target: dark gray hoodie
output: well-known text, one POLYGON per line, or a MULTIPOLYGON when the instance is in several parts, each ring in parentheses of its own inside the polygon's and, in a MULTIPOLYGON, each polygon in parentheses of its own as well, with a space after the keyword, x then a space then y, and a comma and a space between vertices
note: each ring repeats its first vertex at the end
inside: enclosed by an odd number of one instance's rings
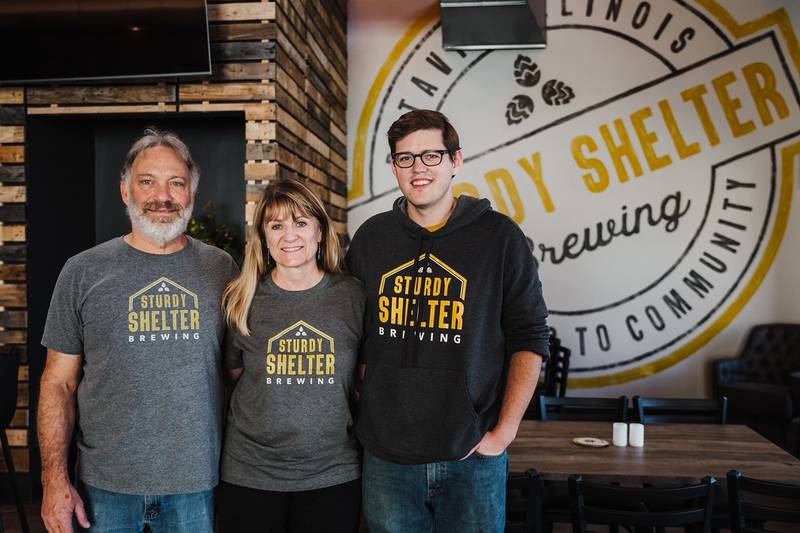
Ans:
POLYGON ((406 214, 404 197, 396 200, 393 210, 369 218, 354 235, 347 259, 351 273, 364 282, 368 299, 361 359, 367 366, 356 429, 359 440, 372 454, 395 463, 414 464, 459 459, 465 456, 497 422, 511 354, 520 351, 530 351, 548 357, 547 313, 534 260, 522 231, 511 219, 492 210, 488 201, 462 196, 446 225, 433 233, 415 223, 406 214))

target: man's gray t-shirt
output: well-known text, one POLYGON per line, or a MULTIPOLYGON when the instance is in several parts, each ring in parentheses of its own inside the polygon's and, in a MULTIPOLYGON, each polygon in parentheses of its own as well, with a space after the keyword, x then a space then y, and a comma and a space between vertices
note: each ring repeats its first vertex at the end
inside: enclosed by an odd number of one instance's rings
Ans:
POLYGON ((168 255, 147 254, 132 247, 118 237, 70 258, 61 271, 52 298, 41 344, 64 354, 83 355, 83 374, 77 390, 79 476, 82 481, 100 489, 129 494, 172 494, 205 491, 217 485, 221 411, 220 351, 225 331, 220 305, 222 291, 238 270, 229 254, 191 238, 182 250, 168 255))
POLYGON ((233 347, 225 351, 225 368, 245 368, 232 395, 221 461, 221 478, 225 482, 262 490, 279 491, 299 491, 319 489, 355 480, 360 476, 359 458, 353 433, 352 402, 354 381, 361 335, 365 298, 361 283, 351 277, 326 274, 320 282, 309 290, 287 291, 280 288, 268 277, 259 284, 250 308, 248 324, 252 334, 246 337, 229 329, 233 347))

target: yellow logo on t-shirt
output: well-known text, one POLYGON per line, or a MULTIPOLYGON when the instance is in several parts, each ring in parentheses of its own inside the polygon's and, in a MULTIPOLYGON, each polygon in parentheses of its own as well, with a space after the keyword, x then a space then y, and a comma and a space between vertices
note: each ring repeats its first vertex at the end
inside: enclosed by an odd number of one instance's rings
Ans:
POLYGON ((267 384, 285 385, 324 384, 333 384, 335 371, 335 352, 334 339, 327 334, 302 320, 301 320, 271 337, 267 343, 267 354, 265 360, 265 369, 267 377, 267 384))
POLYGON ((200 320, 199 297, 193 292, 166 277, 161 277, 130 296, 128 300, 128 320, 129 342, 140 342, 199 339, 200 320))

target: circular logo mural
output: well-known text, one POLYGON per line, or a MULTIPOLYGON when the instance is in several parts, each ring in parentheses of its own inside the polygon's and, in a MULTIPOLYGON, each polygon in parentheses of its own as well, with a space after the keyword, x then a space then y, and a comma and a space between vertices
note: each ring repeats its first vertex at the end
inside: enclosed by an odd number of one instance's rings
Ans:
POLYGON ((755 291, 777 253, 790 209, 800 110, 796 64, 788 60, 798 47, 779 31, 781 12, 743 26, 711 0, 693 6, 683 2, 549 2, 548 7, 548 48, 544 51, 444 52, 437 9, 411 26, 385 62, 364 105, 357 129, 349 199, 349 223, 352 232, 370 215, 386 210, 400 193, 390 170, 385 131, 400 114, 414 108, 438 109, 450 117, 460 134, 466 164, 454 183, 456 193, 490 198, 494 208, 513 218, 529 238, 542 275, 552 325, 571 352, 572 386, 602 386, 650 375, 690 355, 727 325, 755 291))

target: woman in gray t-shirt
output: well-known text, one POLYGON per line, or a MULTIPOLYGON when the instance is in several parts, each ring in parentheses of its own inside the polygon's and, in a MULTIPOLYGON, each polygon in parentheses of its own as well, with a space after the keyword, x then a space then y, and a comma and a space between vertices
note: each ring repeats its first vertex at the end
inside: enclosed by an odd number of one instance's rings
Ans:
POLYGON ((267 186, 257 206, 241 274, 227 287, 223 301, 229 328, 224 364, 227 376, 235 383, 226 428, 221 461, 220 522, 223 533, 242 531, 312 531, 357 532, 360 507, 360 470, 351 410, 365 299, 361 283, 343 273, 343 255, 337 235, 321 201, 298 180, 279 180, 267 186))

